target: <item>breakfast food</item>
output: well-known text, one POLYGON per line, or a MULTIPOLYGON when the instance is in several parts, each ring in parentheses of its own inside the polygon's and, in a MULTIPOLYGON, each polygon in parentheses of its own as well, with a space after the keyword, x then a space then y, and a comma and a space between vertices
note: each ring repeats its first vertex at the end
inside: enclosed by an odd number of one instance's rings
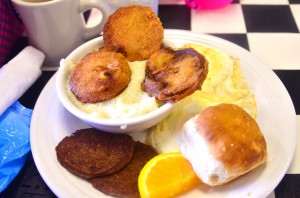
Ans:
POLYGON ((146 60, 155 52, 160 49, 164 35, 164 30, 162 24, 160 20, 152 10, 150 7, 134 5, 118 8, 113 14, 109 16, 105 24, 103 32, 104 46, 107 50, 115 51, 121 53, 130 61, 146 60))
POLYGON ((174 152, 179 151, 178 135, 182 132, 184 123, 189 119, 200 112, 207 107, 216 105, 222 103, 230 103, 238 105, 244 109, 255 119, 257 113, 257 109, 255 97, 247 83, 241 71, 241 65, 239 64, 239 60, 231 56, 220 50, 197 43, 199 44, 187 44, 182 47, 187 48, 192 48, 196 50, 201 54, 203 54, 209 63, 209 69, 206 80, 204 81, 200 91, 198 90, 192 94, 177 102, 171 113, 162 121, 148 131, 147 142, 153 146, 159 153, 174 152))
POLYGON ((73 69, 71 73, 70 81, 70 85, 72 92, 76 95, 77 99, 85 103, 95 103, 103 101, 110 99, 114 97, 124 90, 128 85, 130 81, 131 76, 131 72, 128 64, 125 58, 122 54, 113 52, 103 52, 95 51, 86 55, 73 69))
POLYGON ((244 174, 267 161, 267 148, 265 139, 256 121, 245 111, 236 105, 230 104, 220 104, 218 105, 209 107, 186 122, 184 129, 180 136, 180 152, 189 160, 192 165, 194 170, 202 181, 207 184, 213 186, 220 185, 228 182, 239 176, 244 174))
POLYGON ((124 134, 115 134, 103 132, 93 128, 87 128, 78 130, 70 136, 65 138, 57 145, 56 150, 57 158, 61 165, 73 174, 80 176, 90 181, 93 187, 111 196, 124 197, 139 197, 138 182, 138 177, 141 170, 148 161, 157 155, 157 153, 154 148, 138 141, 134 141, 131 136, 124 134))
MULTIPOLYGON (((75 106, 84 112, 88 113, 97 118, 112 118, 116 119, 131 118, 146 114, 159 108, 159 105, 156 100, 155 97, 151 97, 145 92, 141 89, 141 84, 144 79, 146 65, 146 61, 137 61, 133 62, 128 62, 131 72, 131 79, 126 89, 112 99, 97 103, 84 103, 78 100, 71 90, 69 84, 71 83, 67 79, 66 86, 66 92, 69 98, 75 106)), ((73 70, 74 64, 68 60, 63 60, 62 62, 67 70, 73 70)))
POLYGON ((122 170, 115 173, 107 176, 94 178, 90 180, 94 188, 95 188, 109 195, 116 197, 128 197, 132 198, 136 197, 140 197, 138 187, 138 177, 141 170, 148 161, 152 158, 158 154, 151 146, 144 144, 140 142, 135 143, 134 151, 132 159, 129 164, 122 169, 122 170))
POLYGON ((154 96, 158 101, 169 102, 176 102, 191 94, 197 90, 200 90, 203 83, 206 78, 208 71, 208 63, 204 56, 200 54, 193 49, 189 48, 185 48, 176 50, 169 48, 163 48, 151 55, 150 59, 147 61, 146 76, 144 81, 142 84, 142 89, 147 92, 150 96, 154 96))
POLYGON ((201 179, 205 183, 212 186, 224 184, 265 162, 267 157, 266 144, 263 136, 254 120, 256 116, 256 101, 241 72, 239 62, 236 58, 218 50, 199 44, 189 44, 176 49, 168 48, 161 49, 163 34, 161 23, 148 7, 136 6, 127 6, 119 9, 108 19, 104 29, 104 46, 97 46, 99 49, 87 55, 74 67, 70 60, 65 60, 65 64, 70 64, 71 76, 68 80, 66 87, 68 94, 75 105, 84 111, 100 118, 120 118, 125 119, 145 114, 157 108, 166 102, 176 103, 175 107, 169 116, 147 132, 147 141, 151 146, 146 145, 140 142, 135 142, 127 136, 116 136, 112 134, 104 134, 94 129, 79 130, 70 137, 66 137, 56 148, 57 158, 62 165, 71 172, 87 179, 95 188, 108 195, 120 197, 142 197, 149 192, 155 194, 157 189, 163 196, 170 195, 175 195, 193 188, 199 184, 201 179), (144 178, 141 183, 141 187, 138 191, 137 180, 139 176, 144 178), (158 153, 163 153, 163 158, 149 160, 158 153), (103 80, 103 88, 97 89, 98 79, 103 80), (157 185, 152 185, 151 181, 163 181, 157 185), (161 176, 161 169, 165 173, 171 173, 167 176, 161 176), (219 119, 213 120, 211 116, 217 114, 219 119), (232 103, 227 105, 213 106, 220 103, 232 103), (212 141, 206 136, 209 132, 209 137, 216 137, 212 141), (198 129, 204 125, 209 130, 198 129), (121 77, 122 81, 117 81, 123 73, 127 75, 121 77), (85 82, 91 82, 92 86, 86 86, 85 82), (202 116, 210 122, 202 122, 202 116), (213 109, 223 107, 215 113, 213 109), (204 113, 193 117, 201 111, 204 113), (235 127, 227 127, 230 123, 235 127), (174 152, 182 151, 173 156, 174 152), (115 61, 119 67, 115 68, 115 61), (234 157, 232 153, 240 155, 234 157), (101 64, 107 65, 102 68, 101 64), (99 135, 93 134, 97 131, 99 135))
POLYGON ((133 155, 134 149, 134 141, 131 136, 124 134, 114 134, 102 132, 96 129, 92 128, 87 128, 78 130, 70 136, 65 138, 57 145, 56 150, 57 158, 61 165, 71 172, 79 176, 86 178, 92 178, 110 174, 119 170, 129 163, 133 155))
POLYGON ((138 179, 138 183, 140 194, 142 198, 147 198, 151 197, 155 198, 166 197, 172 197, 181 194, 198 186, 201 182, 190 163, 180 152, 175 152, 173 153, 167 153, 158 155, 151 159, 144 167, 141 171, 140 175, 138 179))

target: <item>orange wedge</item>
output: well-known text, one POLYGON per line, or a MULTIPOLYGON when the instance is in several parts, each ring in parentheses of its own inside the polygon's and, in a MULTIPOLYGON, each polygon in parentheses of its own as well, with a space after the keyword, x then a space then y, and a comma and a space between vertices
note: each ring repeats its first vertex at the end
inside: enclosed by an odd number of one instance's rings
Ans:
POLYGON ((161 154, 155 157, 148 162, 143 168, 139 176, 138 181, 138 185, 141 197, 144 198, 156 198, 171 197, 187 191, 195 187, 200 184, 200 180, 197 176, 192 167, 189 161, 180 153, 176 152, 177 153, 169 153, 161 154))

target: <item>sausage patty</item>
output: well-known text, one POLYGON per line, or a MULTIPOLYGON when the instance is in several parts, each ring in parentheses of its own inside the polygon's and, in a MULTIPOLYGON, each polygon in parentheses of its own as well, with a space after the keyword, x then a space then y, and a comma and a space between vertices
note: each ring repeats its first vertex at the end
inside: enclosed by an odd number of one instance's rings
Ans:
POLYGON ((110 174, 119 170, 129 163, 133 155, 134 147, 135 143, 131 136, 124 134, 115 134, 103 132, 93 128, 87 128, 78 130, 70 136, 65 138, 57 145, 56 150, 57 158, 61 165, 66 168, 70 172, 82 177, 87 178, 92 178, 96 177, 110 174))
POLYGON ((139 193, 138 184, 138 177, 142 169, 147 162, 158 154, 151 146, 144 144, 140 142, 136 142, 133 157, 130 163, 126 166, 122 170, 118 172, 108 176, 95 178, 90 180, 94 188, 95 188, 103 192, 112 196, 121 197, 129 197, 131 198, 140 197, 139 193))

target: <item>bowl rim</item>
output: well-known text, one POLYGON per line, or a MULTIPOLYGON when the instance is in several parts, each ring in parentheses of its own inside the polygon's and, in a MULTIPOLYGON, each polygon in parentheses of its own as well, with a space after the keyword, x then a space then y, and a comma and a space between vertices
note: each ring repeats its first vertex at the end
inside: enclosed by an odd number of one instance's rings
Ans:
POLYGON ((74 50, 64 59, 60 60, 60 65, 57 72, 56 81, 56 90, 59 100, 68 111, 77 117, 81 119, 92 123, 101 125, 106 126, 125 126, 140 123, 146 122, 166 113, 171 111, 170 110, 175 107, 175 103, 168 102, 162 105, 158 108, 148 113, 139 116, 128 118, 106 118, 96 117, 89 113, 87 113, 79 109, 69 98, 69 97, 65 91, 65 80, 67 74, 71 71, 67 69, 63 62, 66 60, 72 60, 73 63, 79 60, 86 54, 90 51, 94 50, 93 46, 99 46, 99 44, 103 43, 103 37, 101 36, 96 38, 95 38, 86 42, 79 46, 74 50))

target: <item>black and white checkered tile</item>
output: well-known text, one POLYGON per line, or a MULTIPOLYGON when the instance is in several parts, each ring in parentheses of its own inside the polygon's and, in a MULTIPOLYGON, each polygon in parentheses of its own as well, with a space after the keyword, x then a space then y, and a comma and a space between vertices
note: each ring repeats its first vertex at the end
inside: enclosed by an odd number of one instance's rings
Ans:
MULTIPOLYGON (((213 10, 194 10, 189 8, 185 5, 184 0, 160 0, 159 15, 165 29, 180 29, 189 30, 198 33, 202 33, 214 35, 230 41, 248 50, 272 69, 278 76, 286 87, 293 101, 297 115, 298 129, 300 129, 300 31, 300 0, 234 0, 232 4, 222 8, 213 10)), ((293 162, 287 174, 279 185, 275 191, 276 197, 300 197, 300 146, 298 146, 293 162)))

